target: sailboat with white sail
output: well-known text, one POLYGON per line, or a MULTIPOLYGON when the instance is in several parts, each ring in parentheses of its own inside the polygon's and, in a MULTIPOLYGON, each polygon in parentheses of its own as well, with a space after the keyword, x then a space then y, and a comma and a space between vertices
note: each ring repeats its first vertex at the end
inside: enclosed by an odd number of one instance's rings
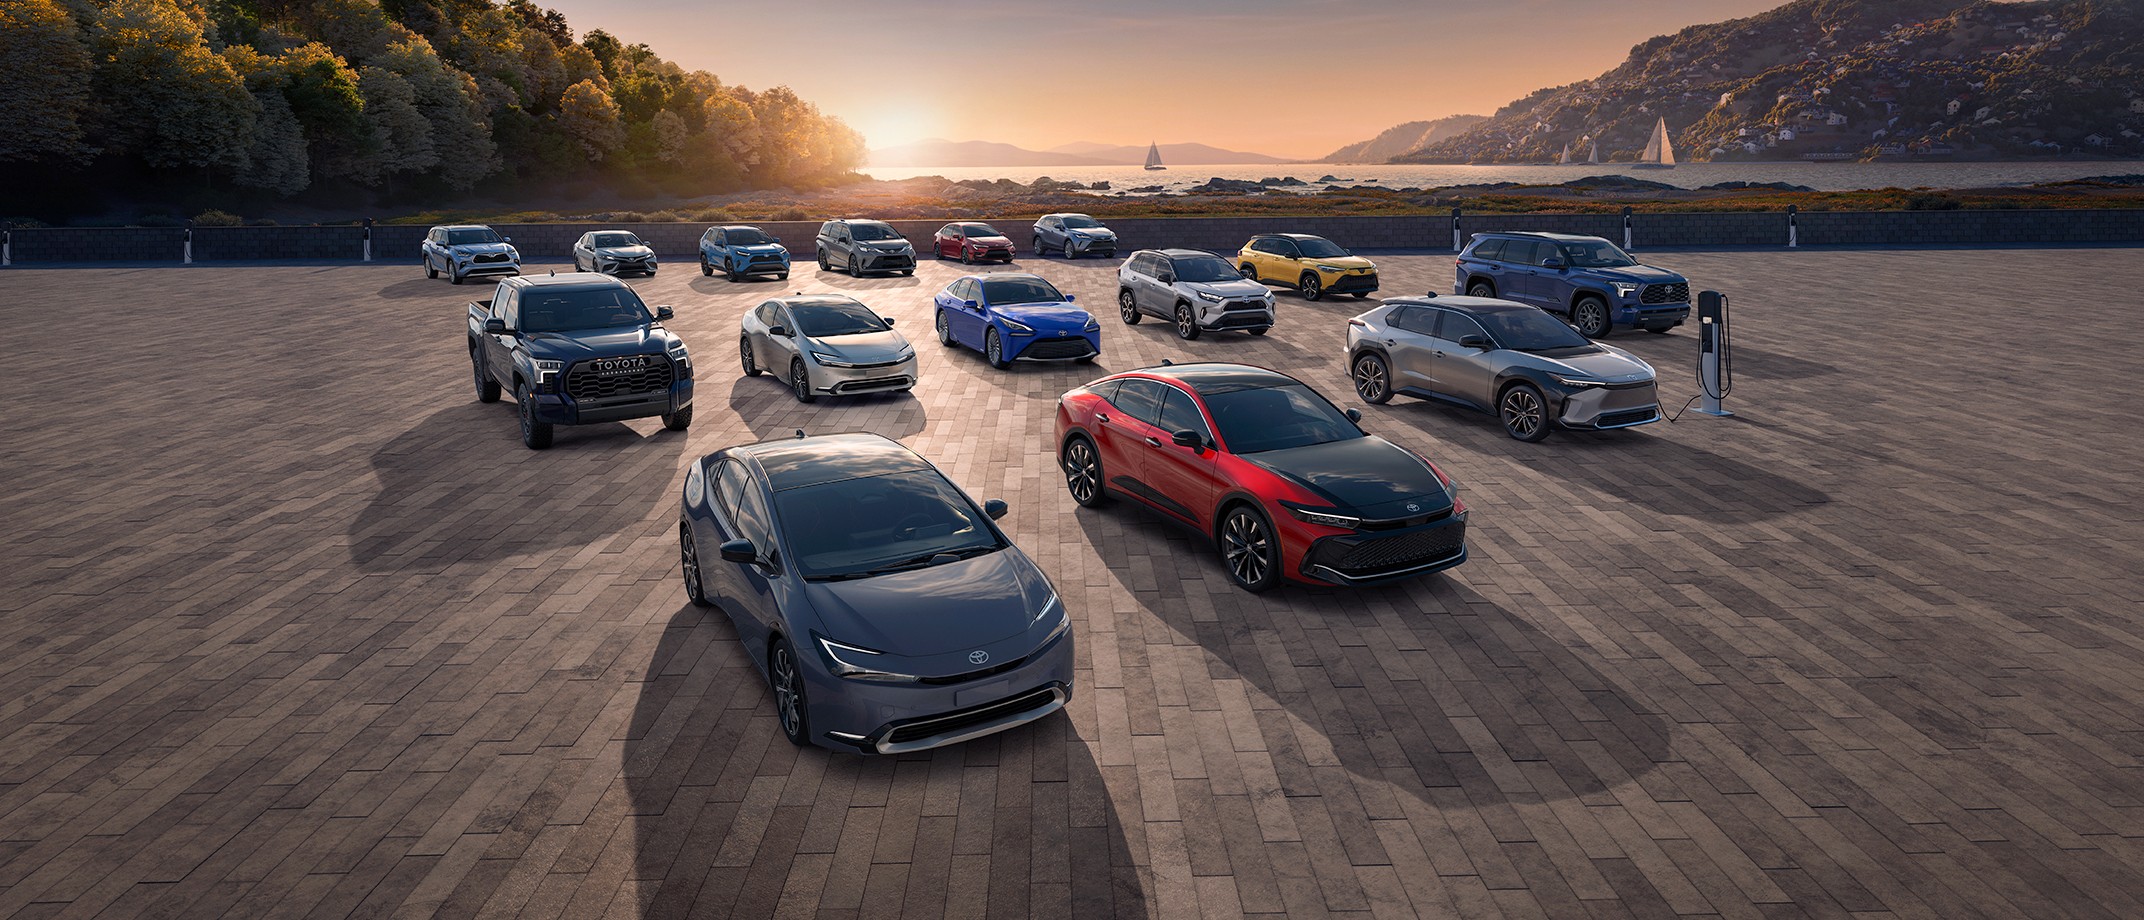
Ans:
POLYGON ((1587 163, 1590 165, 1599 163, 1599 153, 1597 140, 1591 140, 1587 163))
POLYGON ((1635 166, 1637 168, 1672 168, 1677 164, 1665 124, 1664 116, 1658 120, 1646 147, 1635 166))
POLYGON ((1567 142, 1563 147, 1561 152, 1557 160, 1558 165, 1571 165, 1571 153, 1570 146, 1567 142))
POLYGON ((1162 163, 1158 148, 1158 142, 1150 142, 1150 147, 1146 157, 1144 168, 1151 171, 1156 170, 1163 170, 1167 168, 1162 163))

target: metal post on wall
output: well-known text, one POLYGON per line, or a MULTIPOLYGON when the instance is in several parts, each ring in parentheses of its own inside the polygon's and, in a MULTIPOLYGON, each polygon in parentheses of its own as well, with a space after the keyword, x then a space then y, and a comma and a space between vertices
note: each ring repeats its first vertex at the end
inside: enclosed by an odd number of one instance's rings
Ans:
POLYGON ((194 221, 188 220, 184 231, 183 264, 193 264, 192 244, 194 221))
POLYGON ((1789 204, 1786 209, 1788 234, 1787 235, 1787 248, 1798 248, 1798 206, 1789 204))
POLYGON ((1452 251, 1456 253, 1462 251, 1463 247, 1461 224, 1462 208, 1454 207, 1451 212, 1452 220, 1452 251))
POLYGON ((1626 250, 1634 248, 1633 233, 1633 209, 1626 205, 1621 211, 1623 226, 1623 246, 1626 250))
POLYGON ((0 229, 0 267, 11 266, 12 262, 11 255, 11 243, 12 229, 0 229))
POLYGON ((363 251, 362 262, 372 262, 372 240, 373 218, 368 217, 363 220, 363 251))

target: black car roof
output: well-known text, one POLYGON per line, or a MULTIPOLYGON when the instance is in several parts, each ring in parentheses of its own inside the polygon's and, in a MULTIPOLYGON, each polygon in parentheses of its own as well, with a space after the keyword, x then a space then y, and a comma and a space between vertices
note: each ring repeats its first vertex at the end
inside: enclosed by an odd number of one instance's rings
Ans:
POLYGON ((1487 231, 1475 235, 1485 237, 1528 238, 1555 241, 1568 241, 1601 240, 1603 237, 1540 231, 1487 231))
POLYGON ((775 301, 787 305, 798 305, 819 303, 850 304, 862 305, 860 301, 847 295, 835 293, 821 293, 803 294, 797 294, 771 298, 775 301))
POLYGON ((1301 233, 1261 233, 1253 235, 1252 239, 1269 238, 1277 238, 1293 240, 1312 239, 1324 239, 1318 235, 1301 233))
POLYGON ((1173 249, 1150 250, 1171 259, 1197 257, 1203 256, 1219 258, 1218 254, 1210 251, 1184 248, 1171 248, 1173 249))
POLYGON ((935 470, 928 462, 902 444, 880 435, 867 433, 850 433, 810 437, 769 440, 728 449, 725 454, 758 465, 773 492, 839 481, 896 473, 935 470))
POLYGON ((1136 373, 1171 379, 1184 383, 1201 396, 1237 391, 1295 384, 1300 382, 1288 375, 1268 369, 1249 365, 1224 363, 1197 363, 1141 368, 1136 373))

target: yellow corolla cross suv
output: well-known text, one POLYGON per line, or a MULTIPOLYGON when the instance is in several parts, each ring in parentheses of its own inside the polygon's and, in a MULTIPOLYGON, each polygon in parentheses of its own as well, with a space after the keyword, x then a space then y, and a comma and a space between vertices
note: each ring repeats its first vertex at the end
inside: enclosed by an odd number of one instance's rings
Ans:
POLYGON ((1238 255, 1239 268, 1246 278, 1268 284, 1276 284, 1296 288, 1306 300, 1317 301, 1327 294, 1350 294, 1360 300, 1379 288, 1378 272, 1374 263, 1318 236, 1288 233, 1257 235, 1244 245, 1238 255))

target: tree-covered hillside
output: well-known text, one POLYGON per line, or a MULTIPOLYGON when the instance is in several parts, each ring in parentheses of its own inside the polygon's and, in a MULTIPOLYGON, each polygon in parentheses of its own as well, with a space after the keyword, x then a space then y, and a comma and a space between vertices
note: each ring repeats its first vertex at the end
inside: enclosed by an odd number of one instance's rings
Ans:
POLYGON ((522 0, 6 0, 0 3, 0 170, 12 175, 0 192, 0 218, 259 206, 278 201, 333 210, 372 203, 481 196, 497 200, 536 200, 566 188, 640 196, 683 196, 830 180, 862 163, 863 137, 783 87, 755 92, 663 60, 650 49, 595 29, 578 39, 561 14, 522 0))

